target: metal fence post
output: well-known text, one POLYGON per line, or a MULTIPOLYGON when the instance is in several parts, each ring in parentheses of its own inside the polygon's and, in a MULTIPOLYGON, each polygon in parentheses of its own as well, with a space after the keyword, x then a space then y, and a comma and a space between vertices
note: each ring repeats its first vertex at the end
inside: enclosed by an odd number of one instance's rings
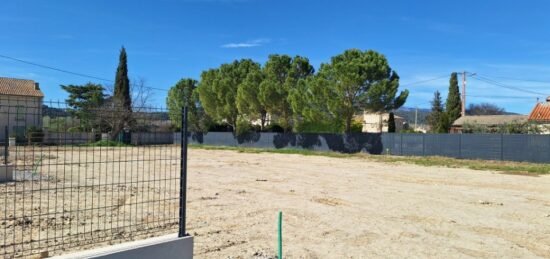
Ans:
POLYGON ((8 134, 9 134, 8 130, 8 126, 5 126, 4 135, 5 133, 4 140, 4 164, 7 165, 8 163, 8 152, 9 138, 8 134))
POLYGON ((400 153, 398 154, 403 155, 403 134, 400 134, 400 138, 401 137, 399 141, 400 141, 399 146, 399 151, 400 153))
POLYGON ((501 137, 501 148, 500 152, 501 150, 500 154, 501 153, 500 155, 501 161, 504 161, 504 135, 502 132, 501 137))
POLYGON ((181 140, 181 148, 180 175, 180 179, 179 216, 179 228, 178 237, 184 237, 186 234, 186 198, 187 172, 187 147, 188 143, 187 138, 187 108, 185 105, 182 110, 182 117, 181 140))
POLYGON ((423 156, 427 155, 425 153, 425 135, 427 134, 422 134, 422 156, 423 156))
POLYGON ((462 142, 461 144, 462 140, 461 142, 462 138, 462 133, 459 133, 458 138, 459 136, 458 143, 459 141, 458 145, 459 143, 458 147, 459 151, 458 158, 461 159, 462 157, 462 142))

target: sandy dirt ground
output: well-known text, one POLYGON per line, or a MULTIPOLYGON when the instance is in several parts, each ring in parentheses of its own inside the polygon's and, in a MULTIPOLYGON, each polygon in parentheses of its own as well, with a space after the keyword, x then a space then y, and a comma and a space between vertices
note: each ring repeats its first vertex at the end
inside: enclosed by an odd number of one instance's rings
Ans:
MULTIPOLYGON (((291 258, 550 258, 550 176, 534 177, 502 174, 494 172, 373 162, 363 158, 341 158, 263 153, 253 154, 225 151, 189 149, 187 231, 195 237, 195 258, 276 258, 277 236, 277 211, 283 211, 283 241, 284 257, 291 258)), ((0 229, 0 250, 9 253, 15 248, 20 255, 33 249, 38 252, 53 246, 50 255, 97 246, 96 242, 105 239, 104 244, 175 232, 177 228, 177 180, 179 148, 173 147, 80 149, 33 152, 48 155, 35 170, 49 179, 40 181, 34 180, 0 185, 0 206, 8 209, 0 213, 4 230, 0 229), (47 197, 57 197, 58 202, 48 201, 47 197), (64 247, 64 243, 73 243, 76 247, 64 247), (95 161, 109 161, 102 166, 95 161)), ((32 165, 36 157, 25 162, 32 165)))
POLYGON ((277 211, 283 211, 283 237, 284 255, 289 258, 465 258, 469 257, 490 258, 550 258, 550 176, 532 177, 500 174, 493 172, 370 162, 363 159, 350 159, 278 154, 246 154, 230 151, 209 151, 192 149, 190 155, 188 231, 195 236, 196 258, 239 258, 272 257, 276 254, 277 211))

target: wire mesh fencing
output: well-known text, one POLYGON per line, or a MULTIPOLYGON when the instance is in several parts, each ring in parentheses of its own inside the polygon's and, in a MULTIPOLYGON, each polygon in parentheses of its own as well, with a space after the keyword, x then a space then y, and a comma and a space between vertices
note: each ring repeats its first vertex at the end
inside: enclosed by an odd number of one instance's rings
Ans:
POLYGON ((181 146, 174 144, 172 125, 165 110, 158 108, 129 107, 110 101, 94 106, 74 108, 60 102, 43 102, 39 99, 10 98, 0 100, 0 221, 4 228, 0 230, 0 258, 28 257, 36 255, 51 256, 73 251, 177 232, 181 214, 180 206, 181 190, 181 146))

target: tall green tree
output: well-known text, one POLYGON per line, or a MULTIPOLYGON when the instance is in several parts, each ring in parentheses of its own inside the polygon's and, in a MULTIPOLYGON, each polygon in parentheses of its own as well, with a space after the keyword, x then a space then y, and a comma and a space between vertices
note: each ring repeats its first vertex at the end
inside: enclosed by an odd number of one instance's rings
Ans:
POLYGON ((445 107, 445 114, 447 122, 445 126, 446 133, 450 128, 453 122, 461 116, 461 100, 458 83, 457 74, 455 71, 451 75, 449 83, 449 89, 445 107))
POLYGON ((166 100, 169 118, 178 129, 181 129, 182 123, 182 108, 187 105, 188 109, 188 129, 192 132, 205 132, 208 130, 209 120, 200 103, 199 96, 197 89, 198 83, 195 79, 186 78, 178 81, 168 92, 166 100))
POLYGON ((261 65, 249 59, 243 59, 227 64, 223 64, 217 69, 211 69, 202 73, 198 89, 200 101, 207 114, 219 122, 225 122, 231 126, 236 133, 237 128, 237 123, 240 114, 237 105, 237 92, 240 86, 245 80, 251 71, 257 71, 261 65))
POLYGON ((447 120, 442 101, 441 95, 439 91, 434 92, 434 97, 431 103, 431 111, 427 118, 428 125, 430 126, 431 132, 438 133, 443 133, 447 132, 447 120))
POLYGON ((395 117, 393 112, 391 112, 389 113, 388 124, 388 132, 391 133, 395 133, 396 131, 395 117))
POLYGON ((119 58, 119 62, 117 70, 115 79, 114 92, 114 97, 118 103, 126 109, 126 110, 131 111, 131 107, 132 103, 130 92, 130 82, 128 77, 127 58, 126 50, 123 46, 120 51, 119 58))
POLYGON ((399 84, 399 78, 396 72, 391 69, 386 58, 381 54, 371 50, 363 51, 356 49, 350 49, 339 55, 332 57, 331 62, 327 64, 322 64, 318 74, 313 82, 311 82, 309 89, 319 102, 325 104, 326 108, 322 109, 325 113, 325 117, 336 119, 340 118, 345 124, 345 132, 351 132, 352 121, 355 114, 362 113, 365 109, 374 112, 387 112, 400 107, 404 104, 408 96, 408 91, 404 90, 397 95, 399 84))
POLYGON ((94 110, 101 106, 105 101, 104 87, 101 85, 92 83, 88 83, 84 85, 61 85, 61 88, 68 93, 68 99, 65 100, 70 108, 71 106, 70 114, 80 120, 80 125, 85 132, 99 125, 94 110))
POLYGON ((238 110, 240 114, 246 117, 250 120, 260 120, 260 125, 262 130, 264 129, 267 117, 267 110, 264 104, 260 100, 259 96, 260 92, 260 85, 262 82, 264 77, 261 70, 259 66, 257 67, 253 66, 250 71, 246 78, 238 88, 237 93, 237 97, 236 101, 238 110))
POLYGON ((261 103, 263 103, 268 113, 277 119, 279 124, 286 131, 291 130, 295 120, 294 111, 291 102, 291 93, 302 86, 305 80, 313 75, 314 71, 307 58, 296 56, 293 58, 287 55, 270 55, 263 69, 264 79, 261 84, 259 97, 261 103))

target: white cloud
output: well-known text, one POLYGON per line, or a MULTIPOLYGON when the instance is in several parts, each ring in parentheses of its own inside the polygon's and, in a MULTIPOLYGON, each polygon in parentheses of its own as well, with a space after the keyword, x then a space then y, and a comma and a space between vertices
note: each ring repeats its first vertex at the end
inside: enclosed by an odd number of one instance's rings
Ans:
POLYGON ((270 42, 270 39, 254 39, 256 40, 245 41, 247 42, 232 43, 228 43, 221 46, 223 48, 244 48, 257 47, 261 46, 270 42))

